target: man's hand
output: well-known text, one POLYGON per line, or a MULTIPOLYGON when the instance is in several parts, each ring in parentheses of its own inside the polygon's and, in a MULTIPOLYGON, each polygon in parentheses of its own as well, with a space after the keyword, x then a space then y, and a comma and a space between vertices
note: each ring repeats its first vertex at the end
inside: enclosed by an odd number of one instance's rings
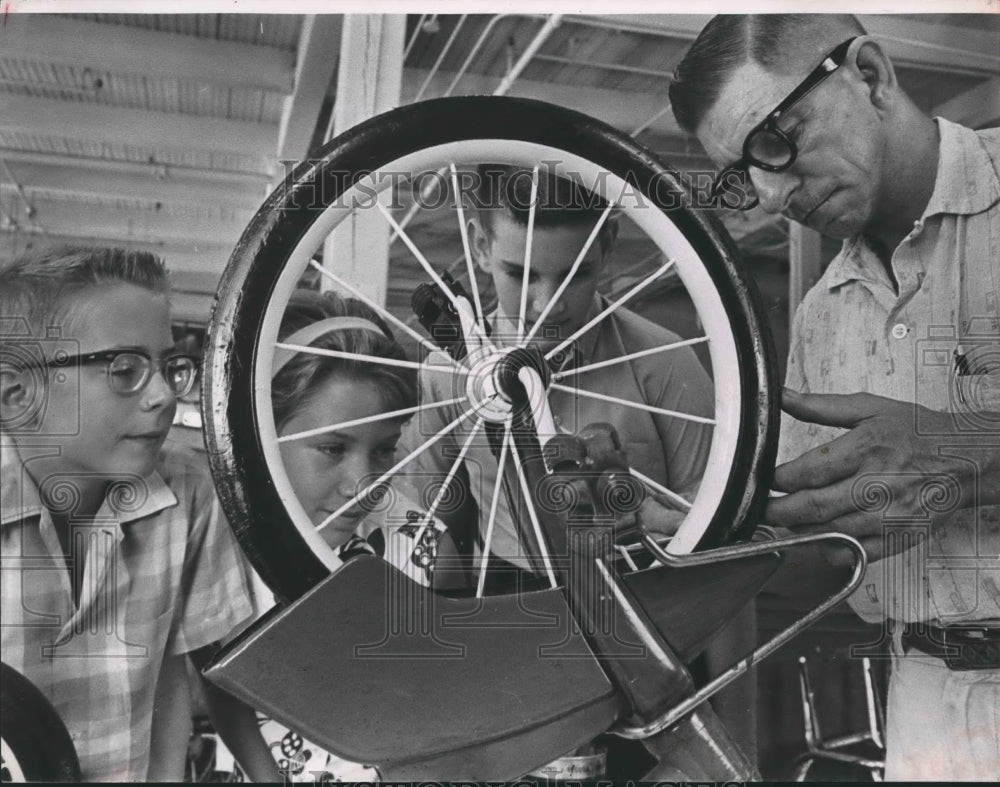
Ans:
POLYGON ((788 495, 768 502, 766 522, 808 532, 842 532, 858 538, 873 560, 885 555, 884 520, 931 522, 956 509, 995 502, 1000 493, 1000 457, 995 436, 992 441, 973 431, 961 431, 952 414, 932 411, 917 405, 863 393, 845 395, 803 394, 784 389, 782 409, 800 421, 845 428, 851 431, 776 468, 774 488, 788 495))
POLYGON ((675 535, 685 516, 684 512, 670 508, 654 499, 652 495, 648 495, 635 515, 645 530, 662 535, 675 535))

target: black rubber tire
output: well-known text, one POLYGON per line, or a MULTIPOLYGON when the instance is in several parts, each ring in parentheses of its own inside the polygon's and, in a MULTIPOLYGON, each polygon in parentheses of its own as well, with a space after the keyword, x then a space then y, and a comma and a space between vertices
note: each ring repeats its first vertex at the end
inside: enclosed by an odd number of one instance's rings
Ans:
POLYGON ((442 98, 399 108, 358 125, 311 154, 263 204, 236 246, 220 285, 209 330, 203 381, 203 411, 210 461, 223 506, 239 540, 261 577, 281 599, 296 599, 329 573, 297 531, 276 491, 263 458, 257 421, 253 374, 260 340, 261 318, 290 253, 327 206, 362 177, 407 154, 450 142, 483 139, 515 140, 551 146, 583 158, 619 176, 667 215, 700 256, 719 294, 735 337, 743 395, 735 457, 720 504, 697 546, 699 550, 745 538, 759 520, 773 472, 778 423, 777 368, 754 285, 742 267, 736 247, 719 221, 708 211, 691 209, 679 175, 650 151, 608 125, 580 113, 533 100, 492 97, 442 98))
MULTIPOLYGON (((82 780, 77 754, 69 734, 59 715, 39 689, 25 677, 5 663, 0 663, 0 736, 16 760, 18 767, 28 782, 78 782, 82 780)), ((4 762, 3 782, 11 775, 10 763, 4 762)))

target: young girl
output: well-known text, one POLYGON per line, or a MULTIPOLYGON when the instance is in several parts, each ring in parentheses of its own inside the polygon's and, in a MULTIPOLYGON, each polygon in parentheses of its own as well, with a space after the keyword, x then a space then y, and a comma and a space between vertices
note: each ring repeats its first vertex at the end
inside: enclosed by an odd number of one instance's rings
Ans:
MULTIPOLYGON (((377 553, 416 581, 431 585, 434 562, 445 528, 436 519, 425 527, 419 544, 413 540, 424 516, 415 502, 417 494, 394 478, 326 524, 327 519, 392 467, 396 460, 396 449, 406 417, 369 422, 281 443, 281 457, 295 494, 315 526, 323 525, 322 538, 344 558, 360 550, 377 553)), ((416 372, 406 368, 277 348, 272 368, 272 402, 277 433, 283 437, 414 407, 417 403, 416 372)), ((406 360, 405 353, 381 318, 363 302, 308 290, 293 293, 278 332, 281 344, 306 346, 369 357, 406 360)))
MULTIPOLYGON (((407 368, 277 348, 272 367, 272 405, 277 433, 283 437, 412 407, 417 404, 416 372, 407 368)), ((318 526, 393 466, 405 417, 368 422, 281 443, 281 458, 294 492, 313 524, 318 526)), ((323 539, 345 560, 363 552, 378 554, 416 582, 431 586, 438 554, 455 550, 443 524, 436 519, 421 528, 425 517, 412 490, 393 478, 323 527, 323 539)), ((363 302, 301 289, 292 295, 279 330, 280 343, 404 361, 405 353, 381 318, 363 302)), ((336 780, 373 780, 374 774, 358 765, 338 759, 274 721, 264 721, 261 731, 288 778, 312 779, 326 770, 336 780)))

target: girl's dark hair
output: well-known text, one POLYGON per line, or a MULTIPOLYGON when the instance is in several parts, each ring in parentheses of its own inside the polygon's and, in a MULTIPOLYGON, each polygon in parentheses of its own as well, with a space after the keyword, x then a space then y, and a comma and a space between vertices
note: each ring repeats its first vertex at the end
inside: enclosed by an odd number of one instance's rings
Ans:
MULTIPOLYGON (((285 424, 322 384, 334 377, 343 377, 355 381, 373 383, 379 392, 381 403, 387 411, 415 406, 417 402, 416 370, 298 352, 285 365, 272 380, 272 403, 275 422, 279 433, 285 424)), ((290 299, 279 330, 279 340, 284 340, 297 331, 325 319, 344 316, 363 318, 381 328, 382 334, 363 329, 338 329, 324 334, 308 345, 319 348, 406 361, 405 352, 380 316, 371 308, 361 301, 341 297, 332 292, 324 293, 303 289, 295 291, 290 299)))

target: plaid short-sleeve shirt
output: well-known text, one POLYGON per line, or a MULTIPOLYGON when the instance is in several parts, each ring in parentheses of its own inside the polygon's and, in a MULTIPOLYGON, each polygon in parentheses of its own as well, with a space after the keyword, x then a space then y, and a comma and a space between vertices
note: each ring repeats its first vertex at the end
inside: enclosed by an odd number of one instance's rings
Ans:
MULTIPOLYGON (((1000 129, 977 132, 937 118, 940 135, 939 159, 933 195, 910 233, 892 253, 891 262, 898 288, 894 288, 879 258, 862 235, 848 240, 797 310, 792 332, 786 384, 795 390, 817 393, 850 393, 863 391, 960 415, 956 420, 969 435, 1000 434, 994 413, 1000 412, 1000 129)), ((1000 505, 956 510, 949 478, 927 479, 926 514, 901 521, 890 500, 880 492, 880 477, 861 478, 855 491, 867 505, 879 506, 888 531, 899 525, 922 544, 870 565, 864 583, 851 599, 851 605, 865 620, 938 621, 945 624, 1000 619, 1000 505), (940 527, 930 528, 933 515, 944 512, 948 519, 940 527)), ((783 414, 778 462, 788 461, 837 437, 844 430, 800 422, 783 414)), ((941 438, 941 451, 977 461, 960 435, 941 438)), ((982 474, 981 485, 1000 485, 1000 479, 982 474)))
POLYGON ((34 449, 5 442, 0 447, 2 498, 0 506, 0 578, 2 613, 0 644, 2 660, 26 676, 45 694, 65 723, 76 746, 86 781, 145 780, 148 771, 153 701, 163 655, 185 653, 220 640, 253 612, 246 574, 231 533, 219 509, 209 475, 195 455, 168 442, 162 450, 154 472, 145 478, 124 475, 112 481, 105 500, 94 521, 72 527, 72 484, 68 477, 62 497, 55 486, 48 488, 52 499, 65 501, 71 522, 72 551, 86 554, 78 607, 74 603, 70 575, 49 513, 29 472, 34 449))

